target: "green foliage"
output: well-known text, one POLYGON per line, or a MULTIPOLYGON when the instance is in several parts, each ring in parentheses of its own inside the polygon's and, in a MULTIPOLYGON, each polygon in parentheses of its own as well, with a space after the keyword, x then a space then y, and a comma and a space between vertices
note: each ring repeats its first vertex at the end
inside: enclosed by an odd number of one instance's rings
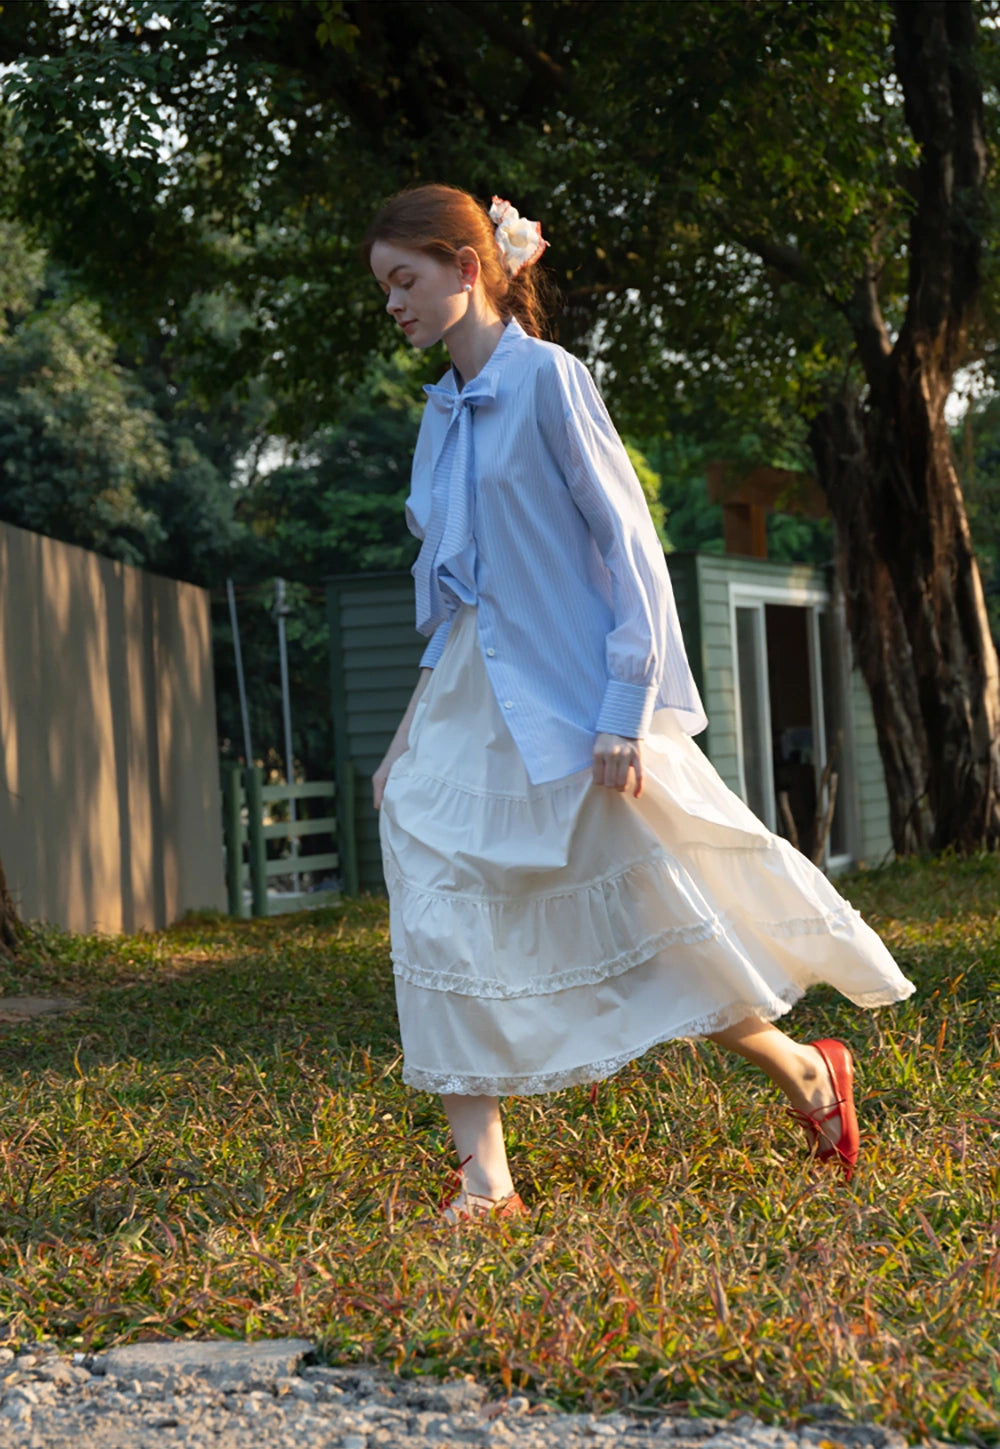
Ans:
MULTIPOLYGON (((721 457, 736 463, 751 464, 767 456, 762 439, 753 433, 727 439, 724 433, 711 444, 700 441, 696 432, 680 432, 645 444, 645 451, 660 478, 660 497, 670 522, 670 541, 676 549, 718 554, 724 553, 722 505, 708 501, 707 470, 711 461, 721 457)), ((776 561, 805 562, 821 565, 831 562, 833 554, 832 531, 829 518, 812 519, 776 510, 767 517, 768 557, 776 561)), ((795 453, 768 459, 776 466, 801 468, 801 456, 795 453)))
POLYGON ((24 527, 175 577, 210 585, 223 576, 243 535, 235 516, 236 495, 230 481, 239 456, 251 446, 266 410, 257 390, 242 404, 227 394, 208 404, 192 386, 190 376, 197 339, 225 333, 221 322, 204 320, 213 298, 194 299, 172 344, 156 335, 144 340, 142 354, 127 360, 102 326, 99 310, 30 242, 22 226, 0 219, 0 240, 5 252, 0 315, 0 517, 24 527))
POLYGON ((645 454, 634 444, 625 439, 625 447, 638 479, 650 511, 658 536, 666 551, 670 552, 674 549, 667 530, 668 508, 664 499, 662 479, 645 454))
POLYGON ((6 329, 0 337, 0 515, 7 521, 132 562, 142 562, 163 536, 157 517, 143 505, 141 493, 166 479, 169 461, 157 435, 154 418, 114 356, 114 346, 100 326, 96 307, 67 293, 55 278, 43 298, 39 260, 13 225, 5 224, 5 238, 12 263, 6 329))
POLYGON ((526 1221, 444 1230, 434 1212, 452 1161, 439 1103, 401 1086, 385 903, 367 898, 311 915, 249 924, 196 915, 168 931, 129 938, 40 936, 49 960, 0 975, 0 989, 78 995, 80 1013, 5 1028, 0 1107, 0 1314, 13 1334, 85 1349, 146 1335, 315 1336, 332 1362, 366 1360, 405 1371, 485 1376, 497 1395, 513 1390, 569 1408, 759 1415, 785 1424, 819 1402, 917 1438, 996 1444, 1000 1431, 995 1385, 997 1136, 1000 868, 995 856, 910 862, 850 878, 845 886, 919 988, 900 1008, 868 1013, 818 989, 794 1010, 795 1036, 845 1036, 857 1053, 863 1156, 853 1184, 812 1166, 765 1079, 706 1043, 675 1042, 654 1050, 590 1095, 586 1088, 504 1104, 512 1165, 531 1214, 526 1221))
MULTIPOLYGON (((264 754, 282 739, 281 709, 273 578, 289 579, 287 636, 295 754, 307 777, 322 778, 331 773, 332 747, 329 699, 329 654, 324 581, 334 573, 409 568, 419 546, 405 527, 404 503, 408 490, 411 458, 422 408, 421 380, 440 371, 440 360, 401 352, 368 368, 336 420, 299 444, 296 459, 256 473, 241 491, 237 517, 244 539, 231 571, 237 580, 241 639, 249 682, 251 729, 255 752, 264 754)), ((226 752, 244 753, 228 610, 220 597, 216 610, 216 676, 221 735, 226 752)))
POLYGON ((374 363, 334 422, 300 444, 298 459, 263 476, 253 486, 242 511, 272 571, 316 584, 332 573, 409 568, 418 547, 405 525, 404 503, 409 490, 410 466, 424 399, 418 383, 427 371, 427 361, 400 351, 388 360, 374 363))
MULTIPOLYGON (((498 189, 543 221, 553 244, 547 259, 565 297, 561 340, 602 360, 616 413, 636 434, 654 434, 692 408, 733 416, 763 438, 763 461, 854 361, 853 314, 857 284, 873 268, 888 325, 899 325, 907 293, 906 241, 915 153, 893 67, 890 3, 846 0, 836 5, 637 0, 623 6, 564 0, 464 6, 441 0, 348 5, 114 0, 98 8, 78 0, 44 0, 0 15, 0 59, 12 65, 4 83, 25 147, 21 202, 47 228, 59 253, 84 270, 119 314, 166 315, 197 287, 225 284, 246 310, 246 327, 219 366, 231 379, 264 374, 289 432, 310 433, 352 387, 365 354, 395 345, 360 277, 355 249, 375 202, 402 184, 446 176, 486 197, 498 189)), ((983 26, 979 64, 995 66, 996 34, 983 26)))

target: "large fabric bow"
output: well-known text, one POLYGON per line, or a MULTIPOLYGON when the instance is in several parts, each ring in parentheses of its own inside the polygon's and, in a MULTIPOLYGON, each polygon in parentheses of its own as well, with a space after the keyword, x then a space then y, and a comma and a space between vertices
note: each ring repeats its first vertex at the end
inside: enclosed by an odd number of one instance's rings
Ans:
POLYGON ((496 370, 489 368, 458 392, 443 386, 425 385, 424 389, 431 404, 449 417, 444 439, 433 468, 430 514, 423 542, 413 569, 416 598, 416 626, 419 632, 428 635, 449 616, 439 583, 440 568, 460 555, 472 539, 475 509, 475 466, 472 422, 474 409, 492 403, 496 396, 498 377, 496 370))

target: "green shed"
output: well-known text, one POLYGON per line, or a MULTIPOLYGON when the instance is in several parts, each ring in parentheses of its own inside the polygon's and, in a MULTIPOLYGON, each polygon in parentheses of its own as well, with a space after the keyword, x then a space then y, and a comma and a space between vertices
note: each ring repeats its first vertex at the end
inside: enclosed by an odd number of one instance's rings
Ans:
MULTIPOLYGON (((711 724, 698 739, 722 777, 774 831, 788 834, 780 797, 793 818, 802 847, 809 850, 822 767, 839 741, 837 801, 824 863, 834 872, 855 863, 880 861, 891 849, 888 803, 867 689, 851 662, 842 606, 830 574, 820 569, 729 554, 672 553, 667 558, 689 655, 711 724)), ((372 891, 383 889, 377 820, 367 783, 390 741, 412 691, 425 641, 414 631, 412 581, 408 572, 339 576, 328 581, 333 722, 339 779, 351 765, 359 778, 352 821, 340 820, 343 841, 353 840, 359 888, 372 891)), ((350 800, 350 790, 340 790, 340 800, 350 800)))

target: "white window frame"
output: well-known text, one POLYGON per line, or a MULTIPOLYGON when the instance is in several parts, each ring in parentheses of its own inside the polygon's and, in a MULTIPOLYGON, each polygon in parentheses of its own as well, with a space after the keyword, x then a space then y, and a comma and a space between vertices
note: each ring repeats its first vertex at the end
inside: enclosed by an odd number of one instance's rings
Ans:
MULTIPOLYGON (((729 581, 728 594, 739 784, 743 800, 747 801, 736 615, 738 609, 751 609, 757 616, 755 631, 755 665, 765 739, 764 759, 765 823, 770 830, 777 831, 776 807, 771 746, 771 724, 768 680, 765 606, 769 604, 807 608, 807 641, 810 675, 810 694, 815 738, 814 765, 817 793, 827 750, 819 629, 819 610, 829 611, 836 632, 839 619, 834 597, 829 589, 812 585, 757 584, 729 581)), ((845 812, 845 836, 849 845, 848 853, 835 856, 827 855, 826 868, 834 872, 850 865, 851 820, 843 787, 847 769, 848 733, 845 728, 845 758, 841 762, 841 807, 845 812)), ((846 717, 849 710, 847 679, 845 675, 842 705, 846 717)))

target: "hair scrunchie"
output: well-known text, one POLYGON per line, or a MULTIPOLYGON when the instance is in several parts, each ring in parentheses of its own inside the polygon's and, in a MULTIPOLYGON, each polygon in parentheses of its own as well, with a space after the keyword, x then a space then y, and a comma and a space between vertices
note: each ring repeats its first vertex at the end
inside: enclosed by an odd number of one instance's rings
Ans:
POLYGON ((536 262, 549 244, 542 236, 541 223, 521 217, 518 211, 509 201, 493 196, 489 216, 495 224, 495 237, 503 265, 508 275, 513 279, 523 268, 536 262))

